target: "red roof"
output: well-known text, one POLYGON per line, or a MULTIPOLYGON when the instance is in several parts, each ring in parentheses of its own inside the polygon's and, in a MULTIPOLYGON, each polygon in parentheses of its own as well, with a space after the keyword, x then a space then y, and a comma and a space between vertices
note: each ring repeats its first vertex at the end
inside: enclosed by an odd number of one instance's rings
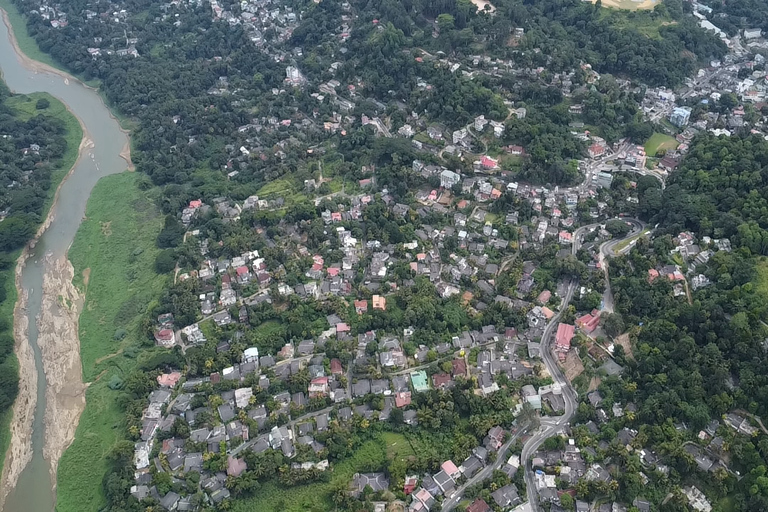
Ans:
POLYGON ((395 403, 396 407, 401 408, 399 407, 404 407, 411 404, 411 392, 400 392, 395 395, 395 403))
POLYGON ((414 476, 406 476, 403 490, 406 495, 411 493, 415 490, 418 483, 418 477, 414 476))
POLYGON ((452 363, 453 367, 453 376, 466 376, 466 372, 467 368, 466 361, 463 359, 454 359, 452 363))
POLYGON ((336 329, 337 333, 340 332, 348 332, 350 331, 350 327, 345 323, 339 323, 336 325, 336 329))
POLYGON ((340 269, 337 267, 329 267, 327 270, 327 274, 330 276, 336 276, 340 273, 340 269))
POLYGON ((343 373, 343 370, 342 365, 339 359, 333 358, 335 359, 331 359, 330 364, 330 369, 332 374, 339 374, 343 373))
POLYGON ((441 373, 433 375, 433 384, 435 388, 440 388, 445 386, 451 382, 451 376, 445 373, 441 373))
POLYGON ((245 275, 249 273, 249 270, 247 266, 241 266, 237 268, 236 271, 239 277, 240 276, 245 275))
POLYGON ((200 200, 192 200, 191 202, 190 200, 189 207, 192 208, 198 208, 202 206, 202 201, 200 200))
POLYGON ((472 504, 467 507, 467 512, 491 512, 491 509, 487 503, 481 498, 477 498, 472 504))
POLYGON ((174 335, 173 331, 170 329, 161 329, 155 336, 156 340, 161 341, 170 341, 173 339, 174 335))
POLYGON ((576 320, 576 325, 585 332, 590 333, 596 329, 599 324, 600 315, 586 314, 576 320))
POLYGON ((570 349, 571 341, 574 335, 575 330, 575 326, 567 324, 559 323, 556 335, 556 345, 557 349, 566 351, 570 349))

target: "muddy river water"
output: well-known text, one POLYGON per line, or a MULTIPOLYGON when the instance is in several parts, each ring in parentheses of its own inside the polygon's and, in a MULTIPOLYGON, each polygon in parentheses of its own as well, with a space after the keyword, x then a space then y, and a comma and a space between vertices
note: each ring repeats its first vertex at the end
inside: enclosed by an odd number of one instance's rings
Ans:
POLYGON ((99 177, 123 171, 128 167, 128 138, 97 92, 70 76, 27 58, 19 52, 7 23, 0 23, 0 71, 9 88, 17 93, 46 92, 60 99, 80 120, 85 134, 79 159, 59 190, 44 230, 17 269, 17 284, 20 291, 15 320, 16 350, 20 366, 20 393, 14 408, 11 445, 6 456, 0 488, 0 509, 6 512, 45 512, 54 510, 56 468, 61 454, 72 441, 80 414, 85 405, 85 387, 83 383, 77 334, 77 321, 81 300, 71 283, 73 272, 66 255, 84 215, 88 198, 99 177))

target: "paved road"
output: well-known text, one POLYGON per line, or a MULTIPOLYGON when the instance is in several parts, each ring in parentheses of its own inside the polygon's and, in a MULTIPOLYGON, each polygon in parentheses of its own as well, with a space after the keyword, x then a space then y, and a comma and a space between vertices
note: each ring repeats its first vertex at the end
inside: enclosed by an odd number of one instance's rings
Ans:
POLYGON ((506 462, 507 458, 501 455, 505 454, 515 441, 525 433, 525 429, 521 428, 497 451, 500 455, 493 464, 489 464, 473 477, 464 484, 454 491, 450 498, 446 499, 443 503, 442 508, 442 512, 447 512, 455 508, 460 501, 466 488, 491 477, 494 470, 499 468, 506 462))
MULTIPOLYGON (((528 499, 534 512, 539 511, 537 492, 534 479, 534 474, 530 460, 532 456, 546 439, 554 435, 569 422, 577 407, 578 397, 576 392, 561 370, 551 349, 551 341, 562 314, 567 308, 578 285, 577 281, 573 280, 568 283, 567 290, 559 313, 553 317, 546 327, 541 339, 542 348, 541 353, 542 359, 554 381, 561 386, 565 405, 564 412, 561 416, 548 418, 542 420, 540 429, 525 443, 521 456, 521 461, 524 465, 528 499)), ((638 219, 624 219, 624 221, 632 223, 632 229, 624 238, 603 243, 600 247, 601 261, 607 255, 613 254, 613 249, 618 243, 639 233, 645 225, 638 219)), ((598 228, 602 223, 597 223, 581 227, 576 230, 571 252, 575 255, 580 247, 584 233, 588 230, 598 228)))

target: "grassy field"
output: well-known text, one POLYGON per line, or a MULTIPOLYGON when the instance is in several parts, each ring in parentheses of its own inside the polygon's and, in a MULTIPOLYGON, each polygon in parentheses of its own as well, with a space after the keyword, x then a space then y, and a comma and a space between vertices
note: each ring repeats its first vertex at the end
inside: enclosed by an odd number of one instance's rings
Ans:
POLYGON ((647 227, 641 231, 641 232, 634 236, 626 239, 618 243, 614 248, 614 252, 618 253, 627 247, 631 243, 637 240, 643 236, 645 236, 651 231, 651 227, 647 227))
POLYGON ((107 467, 104 457, 118 439, 122 429, 123 415, 116 403, 117 393, 107 386, 112 376, 126 374, 137 362, 119 353, 121 349, 140 344, 139 324, 142 316, 163 287, 164 281, 152 270, 156 254, 155 239, 162 226, 162 216, 147 193, 138 189, 139 174, 127 172, 103 178, 98 182, 88 202, 85 218, 68 253, 76 272, 74 282, 85 295, 85 305, 80 317, 79 329, 84 382, 93 382, 86 393, 86 408, 80 420, 74 442, 61 458, 57 478, 57 512, 70 512, 99 509, 103 506, 102 479, 107 467), (116 331, 124 328, 126 336, 116 341, 116 331))
POLYGON ((678 145, 676 139, 668 135, 656 132, 644 144, 646 155, 651 156, 655 156, 659 150, 666 150, 668 151, 676 149, 678 145))
POLYGON ((268 483, 260 488, 256 496, 246 499, 233 502, 231 510, 235 512, 323 512, 334 509, 331 500, 331 491, 341 482, 349 481, 356 472, 376 471, 382 468, 389 450, 384 437, 364 443, 353 456, 333 466, 333 472, 330 482, 320 482, 286 489, 273 482, 268 483))
POLYGON ((401 434, 389 432, 382 433, 382 441, 385 443, 387 459, 391 460, 398 459, 405 461, 411 460, 415 455, 413 448, 407 438, 401 434))
POLYGON ((55 191, 59 184, 74 165, 78 157, 79 147, 83 137, 82 127, 77 119, 66 107, 61 101, 47 93, 33 93, 25 95, 14 95, 6 100, 6 104, 14 109, 20 119, 25 120, 40 114, 60 119, 64 122, 66 129, 66 135, 67 147, 60 166, 51 176, 52 185, 44 208, 46 215, 53 202, 55 191), (39 99, 46 99, 49 103, 49 108, 37 110, 36 104, 39 99))
MULTIPOLYGON (((652 10, 659 1, 660 0, 641 0, 637 1, 629 0, 601 0, 602 7, 619 9, 620 10, 628 10, 632 11, 639 10, 652 10)), ((598 0, 591 0, 594 4, 598 0)))
POLYGON ((757 279, 755 281, 755 289, 756 293, 760 294, 768 300, 768 258, 762 258, 756 266, 757 275, 757 279))

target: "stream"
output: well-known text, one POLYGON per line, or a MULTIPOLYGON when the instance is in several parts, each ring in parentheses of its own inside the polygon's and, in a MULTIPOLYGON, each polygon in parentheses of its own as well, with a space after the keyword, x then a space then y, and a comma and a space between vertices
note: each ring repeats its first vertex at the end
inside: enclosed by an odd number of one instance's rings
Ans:
MULTIPOLYGON (((55 470, 59 456, 71 441, 79 414, 61 414, 63 400, 53 407, 51 397, 67 394, 70 389, 75 396, 63 396, 68 400, 76 400, 81 408, 84 403, 84 390, 78 352, 70 349, 79 346, 76 336, 76 314, 59 305, 58 296, 68 293, 56 291, 67 275, 66 255, 85 213, 86 203, 95 184, 101 177, 123 171, 129 166, 120 154, 127 149, 128 138, 95 90, 87 87, 76 79, 18 54, 6 23, 0 23, 0 72, 11 91, 18 93, 47 92, 64 102, 82 123, 86 140, 74 169, 59 189, 58 198, 49 215, 50 224, 32 249, 20 276, 22 304, 26 302, 22 313, 28 320, 27 340, 33 352, 37 383, 30 382, 28 388, 30 396, 18 396, 35 409, 31 423, 31 436, 18 457, 8 456, 4 468, 2 496, 7 496, 1 510, 8 512, 42 512, 55 510, 55 470), (18 469, 16 483, 8 482, 6 472, 15 464, 18 469), (75 364, 67 364, 66 350, 75 364), (43 298, 44 280, 48 300, 43 298), (46 315, 58 321, 45 322, 46 315), (68 378, 78 382, 60 382, 68 378)), ((32 381, 35 372, 29 367, 27 374, 32 381)), ((22 368, 25 364, 21 352, 17 350, 22 368)), ((14 453, 13 443, 7 452, 14 453)), ((29 432, 27 424, 22 432, 29 432)), ((19 419, 15 413, 14 424, 19 419)))

